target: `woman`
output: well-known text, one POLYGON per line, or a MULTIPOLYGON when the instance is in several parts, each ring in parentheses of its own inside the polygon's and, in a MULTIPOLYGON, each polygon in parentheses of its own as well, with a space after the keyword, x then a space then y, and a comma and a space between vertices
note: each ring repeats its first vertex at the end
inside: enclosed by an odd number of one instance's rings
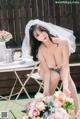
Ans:
POLYGON ((46 95, 50 95, 57 86, 59 80, 62 80, 63 84, 63 90, 68 96, 72 95, 73 98, 75 103, 76 108, 76 112, 78 110, 79 106, 77 94, 76 88, 74 83, 70 75, 69 62, 69 57, 71 53, 75 52, 76 45, 75 44, 75 38, 72 31, 61 27, 53 24, 36 19, 37 20, 30 20, 26 26, 25 31, 25 37, 23 41, 22 48, 22 53, 24 57, 32 59, 32 57, 30 57, 30 51, 33 58, 33 60, 39 60, 40 62, 40 73, 43 77, 44 81, 44 90, 43 94, 46 95))
POLYGON ((45 28, 37 24, 36 25, 32 25, 30 28, 29 32, 30 36, 30 40, 31 54, 33 56, 33 60, 39 60, 40 62, 40 71, 42 72, 40 72, 44 80, 44 90, 43 94, 46 96, 51 94, 56 88, 59 81, 60 80, 62 80, 63 84, 63 89, 64 93, 65 93, 69 96, 71 95, 73 98, 75 103, 76 109, 77 111, 79 107, 77 94, 76 90, 75 85, 72 79, 71 80, 69 65, 69 48, 67 40, 62 38, 64 40, 60 40, 60 38, 56 36, 56 37, 49 33, 49 31, 45 28))

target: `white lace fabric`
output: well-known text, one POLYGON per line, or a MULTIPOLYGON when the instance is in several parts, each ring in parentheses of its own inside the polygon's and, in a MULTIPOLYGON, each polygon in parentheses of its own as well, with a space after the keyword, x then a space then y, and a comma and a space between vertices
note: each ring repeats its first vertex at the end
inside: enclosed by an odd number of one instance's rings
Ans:
POLYGON ((61 27, 57 25, 55 25, 51 23, 42 21, 38 19, 34 19, 36 20, 30 20, 27 24, 25 28, 25 35, 22 46, 22 56, 25 57, 32 59, 32 57, 30 55, 30 47, 29 40, 30 42, 29 34, 29 30, 31 26, 37 24, 47 29, 50 33, 51 34, 55 36, 58 36, 62 41, 63 39, 63 38, 67 40, 69 45, 69 54, 70 54, 74 53, 76 49, 76 45, 75 41, 76 37, 73 35, 73 31, 69 29, 61 27))

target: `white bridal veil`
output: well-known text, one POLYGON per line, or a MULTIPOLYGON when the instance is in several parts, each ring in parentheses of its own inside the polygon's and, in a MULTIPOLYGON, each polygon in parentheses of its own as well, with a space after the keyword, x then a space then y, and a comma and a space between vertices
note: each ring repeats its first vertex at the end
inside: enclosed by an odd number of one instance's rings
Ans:
POLYGON ((66 38, 69 44, 69 54, 74 53, 76 48, 75 40, 75 36, 73 35, 73 31, 59 26, 55 25, 51 23, 42 21, 38 19, 34 19, 36 20, 30 20, 26 26, 25 29, 25 35, 22 45, 22 57, 26 58, 24 57, 26 57, 30 59, 32 59, 32 57, 30 55, 30 50, 29 39, 30 41, 29 36, 29 30, 31 26, 37 24, 44 27, 45 28, 49 30, 47 31, 51 32, 49 33, 55 36, 66 38))

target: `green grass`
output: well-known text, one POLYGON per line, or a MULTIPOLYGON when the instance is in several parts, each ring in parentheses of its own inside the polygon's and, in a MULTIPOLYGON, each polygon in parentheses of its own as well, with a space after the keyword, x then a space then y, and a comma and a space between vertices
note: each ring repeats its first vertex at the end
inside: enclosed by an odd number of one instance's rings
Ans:
POLYGON ((22 119, 22 117, 26 114, 22 112, 24 109, 26 104, 31 100, 32 100, 35 94, 36 93, 31 93, 29 94, 31 98, 32 99, 28 99, 26 95, 25 94, 21 94, 18 100, 15 100, 16 96, 12 96, 11 100, 10 101, 0 100, 0 115, 1 113, 2 112, 4 112, 2 111, 7 112, 8 112, 8 119, 22 119))
POLYGON ((4 111, 5 113, 7 110, 8 114, 8 119, 22 119, 22 118, 25 113, 24 113, 21 111, 25 109, 24 108, 28 101, 31 101, 27 99, 21 99, 16 101, 14 100, 10 100, 9 102, 7 101, 0 101, 0 112, 4 111))
MULTIPOLYGON (((0 101, 0 113, 3 111, 7 111, 8 113, 8 119, 22 119, 22 117, 26 114, 21 111, 24 110, 25 105, 31 100, 29 99, 20 99, 16 101, 15 100, 5 101, 0 101)), ((79 96, 80 98, 80 93, 79 96)), ((33 99, 32 97, 31 99, 33 99)), ((73 119, 74 119, 74 118, 73 117, 73 119)))

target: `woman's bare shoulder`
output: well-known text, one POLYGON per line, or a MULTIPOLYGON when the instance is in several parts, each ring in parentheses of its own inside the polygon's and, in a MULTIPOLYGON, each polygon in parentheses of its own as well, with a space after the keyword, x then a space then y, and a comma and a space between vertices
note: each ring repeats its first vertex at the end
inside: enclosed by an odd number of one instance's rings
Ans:
POLYGON ((69 45, 67 40, 65 39, 66 40, 62 40, 60 44, 62 45, 60 45, 62 50, 63 51, 69 51, 69 45))
POLYGON ((57 43, 61 45, 68 45, 68 43, 67 39, 62 37, 63 38, 59 37, 61 38, 54 38, 52 39, 54 43, 57 43))
POLYGON ((65 39, 61 41, 61 44, 66 47, 67 46, 69 45, 67 39, 65 39))

